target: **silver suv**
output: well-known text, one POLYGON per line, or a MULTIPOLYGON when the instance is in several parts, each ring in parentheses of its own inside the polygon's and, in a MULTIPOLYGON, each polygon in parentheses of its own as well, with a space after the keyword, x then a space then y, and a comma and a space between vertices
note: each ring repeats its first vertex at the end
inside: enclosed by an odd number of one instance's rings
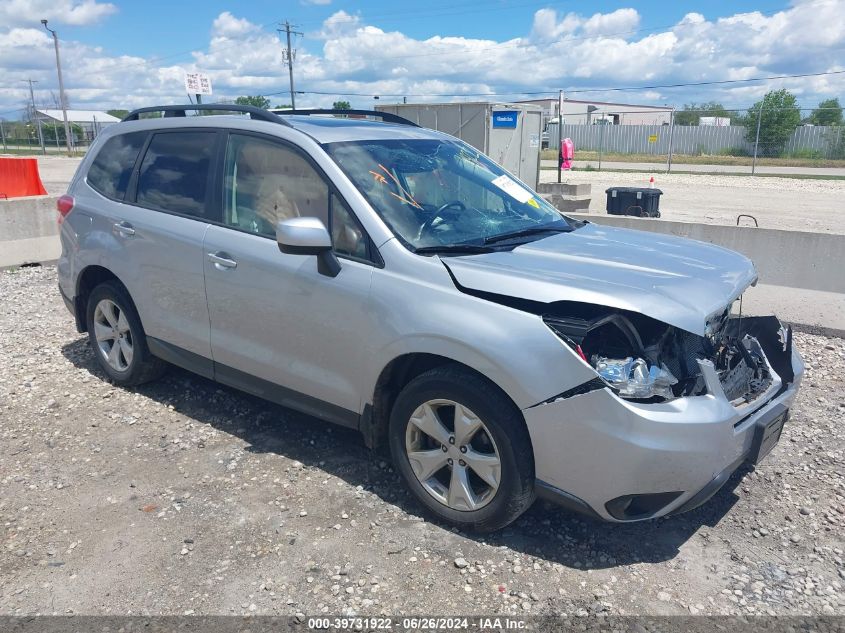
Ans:
POLYGON ((246 107, 202 105, 203 110, 234 110, 237 115, 185 117, 186 105, 142 109, 104 131, 84 159, 59 206, 61 226, 60 290, 80 332, 86 331, 103 372, 118 385, 135 385, 159 377, 169 363, 324 420, 360 430, 370 448, 389 448, 396 468, 419 502, 438 518, 467 529, 494 530, 514 521, 539 496, 605 521, 626 522, 684 512, 705 503, 743 462, 758 462, 777 443, 804 370, 791 335, 775 318, 736 315, 737 298, 758 279, 752 263, 742 255, 712 245, 649 233, 610 228, 567 218, 477 150, 456 139, 379 112, 380 122, 349 111, 342 117, 319 111, 278 114, 246 107))

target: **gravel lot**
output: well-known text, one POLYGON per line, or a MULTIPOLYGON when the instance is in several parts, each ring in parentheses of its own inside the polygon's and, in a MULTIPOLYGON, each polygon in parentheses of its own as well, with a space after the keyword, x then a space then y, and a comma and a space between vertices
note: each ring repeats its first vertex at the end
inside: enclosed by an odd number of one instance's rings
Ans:
POLYGON ((484 538, 457 533, 423 520, 386 460, 370 456, 356 434, 277 407, 174 368, 161 382, 130 391, 105 383, 84 337, 76 333, 57 292, 54 268, 0 272, 0 515, 4 529, 0 560, 0 615, 33 614, 422 614, 760 614, 845 614, 845 484, 843 416, 845 412, 845 345, 842 340, 799 334, 796 341, 809 364, 805 385, 780 444, 756 472, 742 472, 705 507, 677 518, 622 526, 599 524, 539 503, 506 532, 484 538))
MULTIPOLYGON (((845 180, 739 176, 729 175, 665 174, 658 171, 654 174, 656 187, 663 191, 660 208, 663 219, 710 224, 735 225, 738 214, 750 214, 756 217, 760 227, 798 231, 845 233, 845 225, 841 220, 845 187, 845 180)), ((591 212, 604 214, 606 206, 606 189, 613 186, 649 187, 649 173, 577 171, 563 173, 563 182, 592 184, 591 212)), ((541 177, 542 182, 554 182, 558 178, 555 170, 542 170, 541 177)), ((744 218, 741 224, 753 226, 753 222, 744 218)), ((661 164, 657 169, 666 169, 661 164)))

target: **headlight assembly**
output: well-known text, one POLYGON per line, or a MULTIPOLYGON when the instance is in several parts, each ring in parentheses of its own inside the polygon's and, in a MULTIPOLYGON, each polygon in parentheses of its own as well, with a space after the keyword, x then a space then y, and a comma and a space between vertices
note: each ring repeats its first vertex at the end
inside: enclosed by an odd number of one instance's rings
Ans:
POLYGON ((594 357, 595 361, 594 367, 599 375, 607 384, 613 388, 620 397, 634 399, 648 399, 654 397, 660 397, 668 400, 675 397, 671 387, 679 382, 665 366, 649 365, 646 361, 640 358, 628 357, 624 359, 613 359, 602 357, 594 357))

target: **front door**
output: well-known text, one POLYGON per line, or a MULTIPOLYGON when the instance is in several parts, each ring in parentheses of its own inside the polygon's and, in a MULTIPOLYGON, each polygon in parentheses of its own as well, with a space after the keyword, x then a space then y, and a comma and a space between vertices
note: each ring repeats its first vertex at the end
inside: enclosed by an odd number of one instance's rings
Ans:
POLYGON ((223 226, 211 226, 206 233, 204 244, 206 289, 211 325, 211 344, 217 380, 342 424, 355 425, 363 401, 358 370, 367 351, 361 347, 362 335, 372 324, 368 301, 373 266, 369 261, 372 247, 356 219, 307 156, 296 148, 277 140, 254 135, 232 133, 228 140, 224 164, 223 226), (341 271, 335 278, 319 273, 316 256, 281 254, 275 239, 276 221, 298 216, 319 217, 331 230, 336 253, 341 257, 341 271))

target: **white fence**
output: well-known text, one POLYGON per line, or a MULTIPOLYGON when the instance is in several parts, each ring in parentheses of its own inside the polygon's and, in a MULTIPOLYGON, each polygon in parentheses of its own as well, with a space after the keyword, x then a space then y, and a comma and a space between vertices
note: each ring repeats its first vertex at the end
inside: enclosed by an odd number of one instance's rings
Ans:
MULTIPOLYGON (((754 143, 746 141, 747 131, 743 126, 717 127, 713 126, 603 125, 563 125, 563 138, 572 138, 576 149, 621 153, 666 155, 669 151, 671 137, 672 153, 689 155, 735 153, 750 155, 754 153, 754 143)), ((819 158, 833 158, 845 145, 845 127, 797 127, 783 149, 785 154, 807 153, 819 158)), ((557 123, 550 123, 547 130, 551 148, 557 147, 557 123)), ((761 142, 760 155, 768 154, 761 142)))

